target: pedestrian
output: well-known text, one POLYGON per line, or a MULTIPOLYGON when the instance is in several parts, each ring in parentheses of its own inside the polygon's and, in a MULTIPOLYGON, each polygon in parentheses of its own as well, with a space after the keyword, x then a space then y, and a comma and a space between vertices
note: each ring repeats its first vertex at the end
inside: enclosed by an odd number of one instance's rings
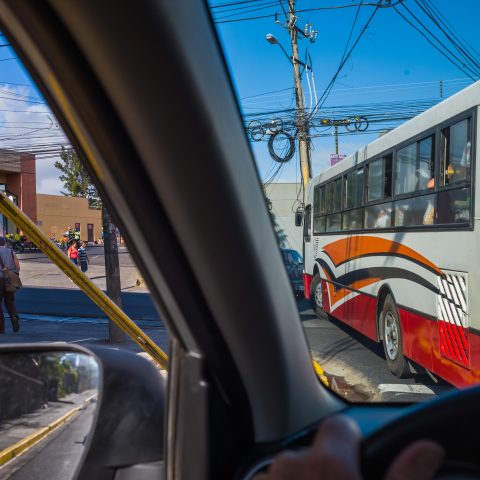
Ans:
POLYGON ((8 247, 5 237, 0 236, 0 315, 0 334, 5 333, 5 319, 2 306, 2 301, 3 301, 10 317, 13 329, 14 332, 18 332, 20 327, 19 324, 19 318, 14 299, 14 292, 6 292, 5 278, 3 268, 19 273, 20 269, 20 264, 18 259, 12 249, 8 247))
POLYGON ((76 242, 73 238, 69 243, 69 247, 67 253, 69 259, 77 266, 78 266, 78 253, 77 244, 76 242))
POLYGON ((88 270, 89 259, 87 253, 86 249, 87 243, 86 241, 83 241, 78 251, 80 262, 81 271, 84 273, 88 270))

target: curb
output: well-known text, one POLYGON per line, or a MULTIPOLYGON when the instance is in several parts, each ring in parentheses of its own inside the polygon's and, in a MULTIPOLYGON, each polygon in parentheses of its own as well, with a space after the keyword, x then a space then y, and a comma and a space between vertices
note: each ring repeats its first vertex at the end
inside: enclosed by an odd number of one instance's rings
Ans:
POLYGON ((22 453, 29 449, 58 428, 65 423, 86 406, 86 405, 91 399, 85 400, 83 405, 76 407, 48 425, 36 431, 14 444, 1 451, 0 452, 0 466, 17 457, 22 453))
POLYGON ((328 387, 329 386, 329 382, 327 378, 323 369, 317 361, 312 359, 312 362, 315 372, 320 380, 324 385, 328 387))

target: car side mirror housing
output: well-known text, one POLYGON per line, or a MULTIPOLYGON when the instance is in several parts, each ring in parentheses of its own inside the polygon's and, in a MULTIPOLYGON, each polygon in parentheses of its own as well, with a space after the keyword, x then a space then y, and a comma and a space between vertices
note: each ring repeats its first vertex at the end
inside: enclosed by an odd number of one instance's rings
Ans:
POLYGON ((75 478, 87 480, 129 478, 163 478, 165 404, 166 400, 166 380, 151 362, 139 355, 125 350, 94 346, 88 349, 76 345, 57 343, 53 344, 21 344, 0 346, 0 426, 5 437, 9 435, 16 440, 0 453, 13 452, 10 456, 3 458, 4 468, 9 468, 9 459, 13 469, 35 468, 35 462, 48 462, 48 449, 52 450, 51 469, 62 470, 61 460, 67 462, 69 468, 61 476, 67 480, 75 478), (38 436, 38 442, 44 442, 43 437, 50 439, 46 447, 25 452, 21 458, 29 456, 28 462, 15 465, 17 455, 21 452, 23 437, 30 435, 38 436), (24 427, 31 422, 32 432, 24 427))

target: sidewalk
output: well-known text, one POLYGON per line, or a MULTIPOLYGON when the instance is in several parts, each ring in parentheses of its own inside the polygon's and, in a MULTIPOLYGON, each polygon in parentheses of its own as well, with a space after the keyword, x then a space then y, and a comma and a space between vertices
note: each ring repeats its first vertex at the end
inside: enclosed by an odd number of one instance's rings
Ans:
MULTIPOLYGON (((18 255, 21 266, 21 279, 24 286, 39 287, 66 288, 69 289, 79 289, 60 269, 41 253, 24 253, 18 255)), ((122 261, 120 268, 121 282, 121 291, 148 292, 147 288, 141 280, 141 276, 133 261, 125 248, 120 254, 122 261)), ((88 250, 90 260, 90 264, 86 275, 101 289, 106 291, 106 283, 105 270, 101 256, 102 251, 97 247, 90 247, 88 250)))
POLYGON ((55 402, 49 402, 42 408, 33 412, 14 419, 4 420, 0 422, 0 452, 1 452, 41 429, 46 427, 75 409, 83 408, 86 403, 92 396, 96 395, 96 390, 90 390, 77 394, 71 394, 66 396, 55 402))

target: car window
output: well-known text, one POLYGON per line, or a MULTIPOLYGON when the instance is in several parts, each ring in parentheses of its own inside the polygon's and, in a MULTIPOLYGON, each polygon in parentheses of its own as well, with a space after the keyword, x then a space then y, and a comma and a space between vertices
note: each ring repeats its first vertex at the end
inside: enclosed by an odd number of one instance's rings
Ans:
MULTIPOLYGON (((86 276, 100 292, 105 291, 111 301, 122 308, 126 317, 164 351, 168 352, 168 333, 154 305, 148 288, 131 254, 123 232, 118 228, 81 159, 13 49, 2 35, 0 61, 5 67, 0 75, 0 192, 35 224, 54 250, 86 276)), ((42 478, 68 479, 73 477, 84 451, 85 441, 92 425, 98 396, 98 364, 85 354, 59 354, 4 355, 0 356, 0 434, 0 478, 37 478, 40 470, 42 478), (50 462, 41 456, 59 458, 63 462, 50 462)), ((152 359, 142 348, 110 319, 107 311, 101 309, 62 270, 13 219, 0 212, 0 301, 4 309, 0 308, 0 344, 66 342, 81 346, 109 345, 152 359), (9 290, 12 277, 17 283, 18 290, 9 290)))
POLYGON ((283 242, 294 250, 296 259, 303 257, 303 291, 292 288, 311 354, 325 372, 329 386, 348 399, 360 401, 421 401, 431 399, 449 390, 478 383, 477 333, 477 301, 475 296, 477 228, 474 217, 477 120, 480 92, 476 62, 480 45, 473 32, 477 29, 471 15, 479 6, 454 5, 445 0, 437 2, 341 2, 319 5, 305 0, 272 3, 210 0, 209 6, 233 80, 246 133, 263 183, 278 193, 270 199, 272 216, 290 206, 291 213, 282 216, 283 242), (294 225, 297 210, 305 210, 304 226, 294 225))
MULTIPOLYGON (((225 2, 211 0, 209 7, 235 88, 245 132, 253 153, 290 285, 289 294, 296 303, 300 319, 319 381, 351 402, 405 402, 430 400, 448 391, 478 383, 479 362, 476 286, 475 163, 480 86, 468 75, 459 76, 454 65, 433 56, 430 44, 421 42, 388 2, 377 5, 357 3, 317 7, 309 1, 267 3, 247 1, 225 2), (295 224, 299 214, 303 214, 303 225, 295 224)), ((129 251, 128 243, 105 206, 82 160, 12 48, 6 43, 1 51, 0 100, 0 190, 29 217, 65 257, 111 297, 158 346, 168 351, 168 331, 153 305, 150 293, 129 251)), ((82 345, 109 343, 142 354, 141 349, 112 323, 10 218, 0 215, 0 234, 8 248, 0 251, 0 261, 15 272, 18 258, 23 286, 15 295, 4 295, 5 319, 0 325, 0 342, 70 341, 82 345)), ((68 412, 73 393, 70 388, 52 385, 49 401, 0 419, 0 431, 17 434, 25 416, 44 411, 47 426, 68 412)), ((434 18, 447 18, 457 33, 468 38, 461 43, 471 56, 480 46, 473 35, 475 16, 444 1, 428 10, 434 18)), ((70 363, 62 357, 52 362, 62 374, 73 376, 70 363)))

